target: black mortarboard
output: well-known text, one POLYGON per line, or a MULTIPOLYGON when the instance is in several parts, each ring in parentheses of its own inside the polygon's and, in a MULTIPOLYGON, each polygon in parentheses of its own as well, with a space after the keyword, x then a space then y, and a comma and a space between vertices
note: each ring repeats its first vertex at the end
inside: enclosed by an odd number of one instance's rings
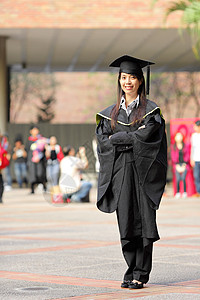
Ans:
POLYGON ((146 67, 147 65, 147 73, 146 90, 146 94, 149 94, 149 90, 150 74, 150 65, 155 64, 152 62, 143 60, 126 55, 125 55, 123 56, 122 56, 113 61, 109 66, 110 67, 117 67, 121 70, 118 71, 123 72, 129 74, 142 74, 142 68, 146 67))

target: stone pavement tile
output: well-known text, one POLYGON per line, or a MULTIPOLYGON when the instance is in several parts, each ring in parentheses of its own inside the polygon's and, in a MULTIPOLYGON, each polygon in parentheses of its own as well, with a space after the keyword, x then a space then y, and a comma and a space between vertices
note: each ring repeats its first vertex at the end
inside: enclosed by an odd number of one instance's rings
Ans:
MULTIPOLYGON (((173 297, 169 299, 185 299, 191 299, 195 300, 200 299, 200 288, 194 289, 190 289, 186 286, 183 288, 178 287, 174 288, 173 286, 159 286, 147 285, 146 287, 140 290, 126 290, 114 292, 89 295, 86 295, 73 297, 74 300, 78 299, 93 300, 99 299, 104 300, 110 299, 115 300, 123 300, 121 299, 128 300, 137 298, 144 299, 155 299, 157 298, 153 296, 160 296, 156 299, 168 299, 170 298, 167 296, 173 297), (181 298, 176 298, 179 297, 181 298)), ((69 296, 68 298, 50 299, 53 300, 65 300, 70 299, 69 296)))
POLYGON ((0 251, 0 255, 11 255, 22 254, 42 252, 47 252, 51 251, 55 252, 56 251, 60 251, 68 249, 78 249, 94 247, 102 247, 110 245, 114 245, 117 243, 115 242, 104 242, 92 241, 88 241, 84 243, 80 243, 72 245, 67 245, 50 247, 41 248, 43 247, 38 248, 24 249, 15 250, 5 251, 0 251))
POLYGON ((122 256, 115 214, 103 214, 97 210, 93 198, 91 203, 79 204, 70 204, 62 207, 50 205, 41 192, 31 197, 27 195, 27 190, 14 190, 5 194, 4 203, 0 208, 0 300, 22 300, 87 299, 91 300, 98 299, 131 299, 138 298, 147 300, 156 299, 188 299, 195 300, 200 299, 200 258, 199 254, 200 240, 200 199, 185 199, 177 200, 173 198, 164 198, 158 214, 158 224, 161 240, 155 243, 153 263, 153 268, 149 282, 144 289, 135 291, 121 289, 120 284, 126 265, 122 256))
MULTIPOLYGON (((69 285, 76 286, 106 288, 108 289, 119 290, 117 291, 87 295, 76 296, 72 299, 90 299, 88 300, 97 299, 131 299, 136 298, 147 297, 155 295, 159 295, 178 294, 176 295, 187 294, 192 296, 197 295, 199 297, 194 299, 200 299, 200 280, 191 281, 179 283, 168 285, 157 285, 147 284, 144 289, 138 290, 132 290, 120 289, 120 282, 117 281, 99 280, 85 278, 81 278, 79 281, 78 278, 67 277, 63 276, 46 276, 38 274, 34 274, 11 272, 0 272, 0 277, 17 280, 28 281, 43 283, 43 286, 48 283, 52 283, 60 285, 64 285, 69 286, 69 285)), ((70 299, 71 297, 66 298, 58 298, 61 299, 70 299)), ((53 299, 52 297, 48 299, 53 299)))

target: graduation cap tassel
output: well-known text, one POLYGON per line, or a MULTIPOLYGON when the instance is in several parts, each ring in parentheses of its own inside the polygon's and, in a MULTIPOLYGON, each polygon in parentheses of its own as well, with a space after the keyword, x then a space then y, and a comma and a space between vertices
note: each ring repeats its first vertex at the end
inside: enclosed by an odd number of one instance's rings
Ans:
POLYGON ((147 65, 147 73, 146 88, 146 95, 149 95, 150 85, 150 65, 147 65))

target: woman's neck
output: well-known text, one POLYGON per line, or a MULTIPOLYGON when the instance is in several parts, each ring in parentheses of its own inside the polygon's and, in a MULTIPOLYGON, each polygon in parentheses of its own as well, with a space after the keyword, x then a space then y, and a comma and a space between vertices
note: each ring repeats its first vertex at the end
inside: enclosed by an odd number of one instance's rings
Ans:
POLYGON ((130 95, 126 94, 125 97, 126 102, 126 106, 127 106, 138 97, 138 94, 134 95, 130 95))
POLYGON ((177 144, 176 142, 176 145, 178 149, 182 149, 183 147, 183 143, 182 142, 178 142, 177 144))

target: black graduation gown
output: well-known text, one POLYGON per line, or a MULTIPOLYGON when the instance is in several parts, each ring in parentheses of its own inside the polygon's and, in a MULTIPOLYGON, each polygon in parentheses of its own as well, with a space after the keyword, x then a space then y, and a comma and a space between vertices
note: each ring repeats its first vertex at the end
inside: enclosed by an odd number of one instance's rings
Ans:
POLYGON ((167 147, 165 129, 165 123, 162 117, 160 109, 154 102, 147 100, 146 113, 143 117, 142 123, 131 126, 126 113, 123 109, 120 109, 116 126, 113 132, 111 128, 111 119, 110 115, 114 105, 111 106, 97 114, 97 127, 96 132, 98 143, 97 149, 100 163, 100 168, 98 184, 97 206, 102 212, 111 213, 117 210, 118 223, 122 242, 122 247, 131 240, 138 236, 142 238, 144 246, 159 239, 156 223, 156 211, 159 207, 160 201, 166 184, 167 162, 167 147))

